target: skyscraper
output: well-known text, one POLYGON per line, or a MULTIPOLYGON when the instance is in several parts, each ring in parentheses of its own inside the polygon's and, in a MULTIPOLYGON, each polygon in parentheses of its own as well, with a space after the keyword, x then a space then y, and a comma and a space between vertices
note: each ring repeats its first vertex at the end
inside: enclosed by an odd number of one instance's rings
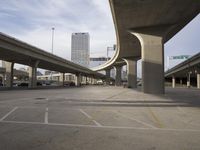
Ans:
POLYGON ((75 63, 76 63, 85 67, 89 67, 89 63, 90 59, 89 60, 90 46, 90 42, 89 33, 72 33, 71 42, 71 60, 75 63))

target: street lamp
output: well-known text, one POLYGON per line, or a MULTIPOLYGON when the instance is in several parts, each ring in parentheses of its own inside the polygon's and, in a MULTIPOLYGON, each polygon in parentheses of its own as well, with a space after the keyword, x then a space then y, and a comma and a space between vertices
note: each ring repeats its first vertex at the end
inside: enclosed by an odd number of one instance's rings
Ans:
MULTIPOLYGON (((54 32, 55 28, 53 26, 52 29, 52 53, 53 55, 54 42, 54 32)), ((50 74, 50 78, 52 82, 52 76, 53 72, 51 70, 50 74)))
POLYGON ((53 53, 53 49, 54 47, 53 48, 54 44, 54 32, 55 28, 53 26, 52 28, 52 55, 53 53))

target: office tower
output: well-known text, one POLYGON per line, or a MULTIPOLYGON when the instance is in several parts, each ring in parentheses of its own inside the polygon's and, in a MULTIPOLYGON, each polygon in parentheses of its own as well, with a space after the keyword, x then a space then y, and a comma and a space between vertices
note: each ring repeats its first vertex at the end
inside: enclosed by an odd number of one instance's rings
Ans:
POLYGON ((76 63, 85 67, 89 67, 89 61, 90 45, 90 40, 89 33, 72 33, 71 42, 71 58, 72 62, 76 63))

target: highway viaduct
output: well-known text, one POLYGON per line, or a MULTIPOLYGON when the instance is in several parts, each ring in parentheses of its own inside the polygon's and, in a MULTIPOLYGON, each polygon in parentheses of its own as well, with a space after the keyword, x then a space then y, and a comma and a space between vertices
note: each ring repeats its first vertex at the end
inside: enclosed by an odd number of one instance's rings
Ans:
POLYGON ((172 87, 175 88, 178 83, 177 81, 179 81, 180 86, 183 86, 184 83, 188 88, 191 87, 191 83, 199 89, 200 89, 200 53, 197 53, 197 54, 191 57, 185 61, 170 69, 165 73, 165 78, 172 81, 172 87))
POLYGON ((183 0, 122 0, 109 0, 111 9, 116 32, 117 46, 116 53, 113 58, 104 64, 100 66, 93 68, 94 71, 105 70, 107 77, 109 77, 111 68, 115 67, 116 73, 116 84, 119 85, 121 84, 121 68, 123 65, 127 65, 128 81, 128 87, 133 88, 137 88, 137 62, 140 58, 142 61, 142 91, 145 93, 158 94, 162 94, 165 92, 164 81, 164 44, 170 39, 194 18, 199 14, 200 10, 200 1, 183 0))
POLYGON ((40 49, 36 47, 30 45, 26 43, 9 36, 2 33, 0 33, 0 60, 2 60, 6 61, 4 64, 5 69, 6 73, 6 87, 12 87, 13 81, 13 68, 15 63, 21 64, 29 66, 29 88, 35 88, 37 85, 37 80, 36 76, 37 72, 37 68, 40 68, 55 71, 61 72, 63 76, 61 77, 64 84, 64 73, 72 73, 76 75, 76 85, 79 86, 81 81, 81 76, 84 76, 89 77, 95 79, 103 79, 105 78, 103 74, 98 73, 87 68, 81 66, 69 61, 40 49))

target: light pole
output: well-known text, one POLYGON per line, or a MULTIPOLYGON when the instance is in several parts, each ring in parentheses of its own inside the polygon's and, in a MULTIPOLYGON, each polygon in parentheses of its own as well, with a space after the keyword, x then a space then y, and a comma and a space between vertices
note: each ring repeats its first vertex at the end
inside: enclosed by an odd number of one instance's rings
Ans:
POLYGON ((54 47, 53 48, 54 44, 54 32, 55 28, 53 26, 52 28, 52 55, 53 53, 53 49, 54 47))
MULTIPOLYGON (((52 29, 52 53, 53 55, 54 42, 54 32, 55 28, 53 26, 52 29)), ((50 78, 52 82, 52 76, 53 72, 51 70, 50 74, 50 78)))

